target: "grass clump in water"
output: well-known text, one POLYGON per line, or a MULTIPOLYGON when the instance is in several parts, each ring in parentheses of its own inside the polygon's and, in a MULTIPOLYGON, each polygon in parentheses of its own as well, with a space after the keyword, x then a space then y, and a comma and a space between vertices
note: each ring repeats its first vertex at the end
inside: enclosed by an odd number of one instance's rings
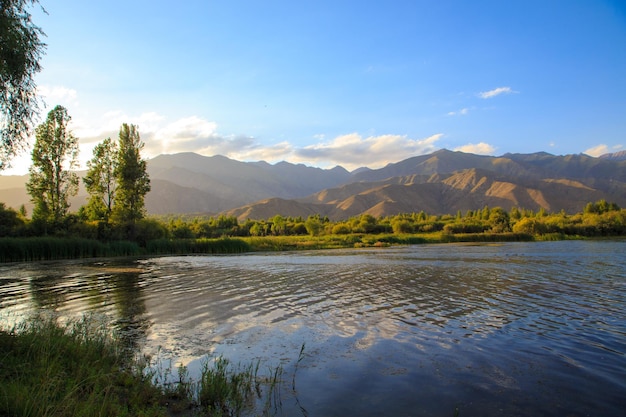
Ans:
MULTIPOLYGON (((139 359, 132 355, 114 335, 105 322, 88 317, 62 324, 50 317, 35 317, 7 330, 0 329, 0 415, 21 416, 166 416, 176 415, 191 416, 238 415, 247 407, 254 408, 263 391, 260 385, 268 383, 258 375, 259 364, 234 369, 226 359, 218 358, 211 364, 206 360, 199 382, 191 381, 185 366, 179 366, 175 382, 165 381, 173 372, 155 372, 148 358, 139 359)), ((267 403, 276 389, 275 384, 268 384, 267 403)))
POLYGON ((230 361, 222 357, 217 357, 212 367, 207 360, 203 363, 202 376, 198 388, 198 404, 210 415, 229 415, 233 410, 237 415, 244 408, 254 392, 260 393, 260 389, 258 375, 259 364, 251 365, 237 372, 232 372, 230 361))

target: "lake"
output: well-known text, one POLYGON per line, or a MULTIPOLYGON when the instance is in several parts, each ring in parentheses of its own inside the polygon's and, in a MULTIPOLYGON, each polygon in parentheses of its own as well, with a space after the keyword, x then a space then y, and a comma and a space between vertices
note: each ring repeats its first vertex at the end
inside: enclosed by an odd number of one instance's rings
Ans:
POLYGON ((515 416, 622 416, 626 409, 626 240, 488 244, 480 245, 448 244, 365 249, 245 254, 229 256, 188 256, 74 261, 0 265, 0 319, 9 323, 44 308, 69 317, 91 312, 108 316, 134 347, 152 355, 159 353, 188 365, 193 375, 205 355, 223 355, 232 361, 246 363, 260 358, 263 367, 282 365, 288 384, 282 390, 282 407, 278 415, 339 416, 454 416, 515 416), (300 349, 304 343, 304 355, 298 363, 300 349))

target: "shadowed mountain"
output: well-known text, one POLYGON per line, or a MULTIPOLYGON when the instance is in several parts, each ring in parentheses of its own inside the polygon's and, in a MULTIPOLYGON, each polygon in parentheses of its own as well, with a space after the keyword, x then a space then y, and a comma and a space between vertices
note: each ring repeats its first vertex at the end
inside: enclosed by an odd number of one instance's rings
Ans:
POLYGON ((283 162, 272 165, 265 162, 241 162, 221 156, 207 157, 192 153, 181 153, 172 155, 161 155, 148 161, 148 172, 153 183, 152 190, 146 198, 148 212, 155 214, 178 213, 216 213, 257 201, 275 197, 285 199, 291 199, 305 196, 325 188, 333 187, 350 179, 350 173, 341 167, 328 170, 283 162))

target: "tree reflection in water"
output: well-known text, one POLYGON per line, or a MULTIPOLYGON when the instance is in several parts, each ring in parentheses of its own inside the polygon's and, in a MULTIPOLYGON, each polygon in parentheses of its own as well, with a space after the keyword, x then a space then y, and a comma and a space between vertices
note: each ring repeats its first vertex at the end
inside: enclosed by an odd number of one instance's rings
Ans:
POLYGON ((38 312, 47 311, 66 319, 74 318, 78 315, 89 313, 99 315, 110 324, 129 351, 137 352, 148 331, 150 324, 146 317, 146 307, 141 284, 141 275, 143 271, 135 266, 117 265, 108 266, 101 263, 93 265, 70 264, 60 268, 56 264, 51 268, 51 272, 46 275, 32 277, 28 282, 33 310, 38 312))

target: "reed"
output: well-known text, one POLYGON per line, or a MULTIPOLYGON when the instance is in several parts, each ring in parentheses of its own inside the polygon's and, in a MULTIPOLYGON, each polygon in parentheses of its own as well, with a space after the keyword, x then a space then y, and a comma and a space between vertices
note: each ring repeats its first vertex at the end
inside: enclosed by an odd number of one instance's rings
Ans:
POLYGON ((146 245, 146 252, 153 255, 174 254, 212 254, 223 253, 230 254, 247 252, 251 250, 249 245, 242 239, 229 238, 212 239, 205 238, 199 239, 161 239, 148 241, 146 245))
POLYGON ((238 415, 245 406, 251 404, 250 400, 254 397, 254 393, 260 392, 258 373, 259 363, 249 365, 243 368, 232 368, 230 361, 222 357, 218 357, 213 362, 212 367, 207 359, 203 362, 202 375, 198 387, 198 404, 208 415, 228 415, 233 412, 238 415))
POLYGON ((280 394, 282 367, 270 369, 268 378, 259 374, 260 362, 244 366, 234 366, 226 359, 219 357, 213 360, 205 359, 199 380, 192 381, 186 367, 180 365, 174 373, 170 361, 154 360, 148 357, 135 357, 111 329, 107 322, 88 316, 61 324, 54 317, 41 315, 24 321, 9 329, 0 329, 0 415, 15 416, 159 416, 184 415, 209 416, 221 415, 236 416, 247 410, 252 413, 279 407, 275 400, 280 394))
POLYGON ((143 415, 148 416, 166 416, 166 409, 161 405, 162 393, 139 373, 132 371, 126 358, 121 354, 122 350, 105 326, 91 320, 83 319, 60 325, 51 317, 37 317, 22 323, 13 329, 0 331, 0 356, 3 360, 0 369, 0 415, 23 416, 86 416, 90 415, 113 416, 143 415))
POLYGON ((529 241, 534 241, 536 237, 532 235, 524 233, 470 233, 466 234, 455 234, 450 237, 452 242, 506 242, 529 241))
POLYGON ((0 262, 23 262, 100 257, 123 256, 137 255, 141 252, 137 243, 123 241, 117 242, 102 242, 95 240, 79 238, 35 237, 29 238, 0 238, 0 262))

